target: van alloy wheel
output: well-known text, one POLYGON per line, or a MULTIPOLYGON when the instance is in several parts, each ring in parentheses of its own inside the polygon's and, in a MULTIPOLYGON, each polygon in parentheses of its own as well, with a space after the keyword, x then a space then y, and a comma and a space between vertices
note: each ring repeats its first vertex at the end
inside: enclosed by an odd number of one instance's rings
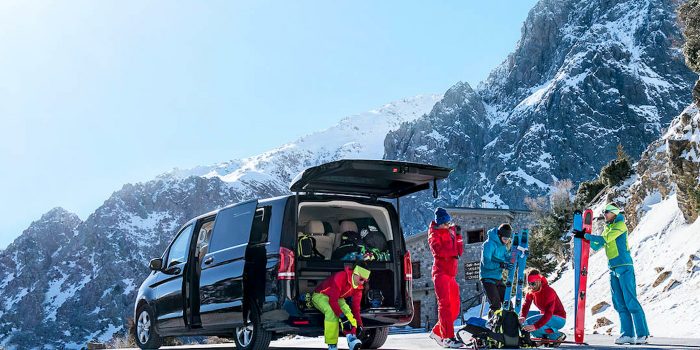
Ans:
POLYGON ((143 310, 139 316, 137 326, 137 335, 139 340, 141 344, 145 344, 149 342, 150 336, 150 332, 151 322, 150 317, 147 310, 143 310))
POLYGON ((240 344, 245 347, 249 346, 252 340, 253 336, 254 326, 252 322, 248 319, 246 325, 241 327, 236 327, 236 333, 237 339, 240 344))

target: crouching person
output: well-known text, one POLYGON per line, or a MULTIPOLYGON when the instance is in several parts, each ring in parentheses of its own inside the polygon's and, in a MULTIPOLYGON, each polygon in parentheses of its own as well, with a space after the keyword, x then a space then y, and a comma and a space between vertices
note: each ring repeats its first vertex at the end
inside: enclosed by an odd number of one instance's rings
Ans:
POLYGON ((342 329, 347 341, 350 350, 358 350, 362 345, 357 336, 357 331, 362 325, 360 314, 360 305, 364 286, 370 275, 370 271, 360 264, 357 264, 353 267, 348 267, 332 275, 321 283, 315 290, 312 296, 312 302, 315 307, 324 314, 324 337, 329 350, 337 350, 337 345, 339 334, 339 329, 342 329), (352 297, 351 306, 347 305, 345 298, 352 297))
POLYGON ((541 275, 539 271, 535 269, 531 269, 527 274, 528 291, 521 313, 521 323, 524 324, 523 330, 529 332, 533 338, 539 338, 563 341, 567 336, 559 331, 566 324, 566 312, 557 294, 549 285, 545 277, 541 275), (529 312, 530 307, 533 302, 540 312, 535 311, 529 312))

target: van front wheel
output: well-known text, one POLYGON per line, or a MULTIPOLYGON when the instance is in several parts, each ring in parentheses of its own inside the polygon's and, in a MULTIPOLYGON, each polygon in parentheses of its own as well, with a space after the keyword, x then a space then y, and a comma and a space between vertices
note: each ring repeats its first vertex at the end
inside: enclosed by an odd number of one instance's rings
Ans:
POLYGON ((152 308, 146 304, 139 307, 136 314, 137 316, 135 338, 137 345, 142 349, 158 349, 162 344, 162 338, 157 334, 154 315, 152 308))
POLYGON ((272 333, 263 329, 260 320, 260 313, 259 309, 255 303, 251 303, 253 304, 249 313, 247 323, 235 329, 234 339, 237 349, 246 350, 261 350, 268 349, 271 339, 272 333))
POLYGON ((361 340, 363 344, 363 349, 377 349, 384 345, 386 341, 388 336, 389 330, 388 328, 373 328, 362 331, 361 340))

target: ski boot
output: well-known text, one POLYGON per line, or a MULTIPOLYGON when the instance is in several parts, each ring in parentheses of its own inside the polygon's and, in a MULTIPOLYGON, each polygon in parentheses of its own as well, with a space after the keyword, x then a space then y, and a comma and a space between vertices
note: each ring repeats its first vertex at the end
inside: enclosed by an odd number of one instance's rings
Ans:
POLYGON ((329 344, 328 346, 328 350, 338 350, 338 348, 336 344, 329 344))
POLYGON ((355 335, 351 334, 347 334, 346 337, 348 345, 349 350, 357 350, 361 349, 362 343, 355 335))
POLYGON ((620 345, 625 344, 629 344, 634 345, 636 340, 636 337, 624 336, 625 335, 621 336, 615 340, 615 344, 620 345))

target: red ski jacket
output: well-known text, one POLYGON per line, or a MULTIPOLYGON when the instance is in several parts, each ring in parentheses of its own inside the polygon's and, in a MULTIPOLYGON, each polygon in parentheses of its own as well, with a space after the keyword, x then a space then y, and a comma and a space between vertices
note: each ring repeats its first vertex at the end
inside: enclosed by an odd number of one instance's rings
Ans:
POLYGON ((352 279, 353 271, 352 267, 347 267, 342 271, 336 272, 316 287, 315 292, 324 294, 329 297, 329 303, 335 314, 339 317, 343 313, 338 303, 338 299, 352 297, 351 307, 352 313, 357 322, 358 326, 362 327, 362 321, 360 315, 361 302, 364 286, 359 284, 358 288, 353 288, 352 283, 352 279))
POLYGON ((542 284, 542 286, 538 292, 529 292, 526 296, 524 304, 521 311, 521 317, 527 317, 531 305, 533 301, 542 314, 542 317, 533 325, 538 329, 543 326, 555 315, 566 319, 566 312, 557 294, 549 285, 545 277, 540 275, 533 276, 529 276, 529 279, 536 277, 538 277, 542 284))
POLYGON ((434 220, 429 226, 428 237, 429 244, 434 260, 432 271, 432 275, 441 274, 446 274, 450 276, 457 276, 458 258, 462 255, 464 247, 462 235, 457 233, 456 226, 451 226, 448 228, 439 228, 434 220))

